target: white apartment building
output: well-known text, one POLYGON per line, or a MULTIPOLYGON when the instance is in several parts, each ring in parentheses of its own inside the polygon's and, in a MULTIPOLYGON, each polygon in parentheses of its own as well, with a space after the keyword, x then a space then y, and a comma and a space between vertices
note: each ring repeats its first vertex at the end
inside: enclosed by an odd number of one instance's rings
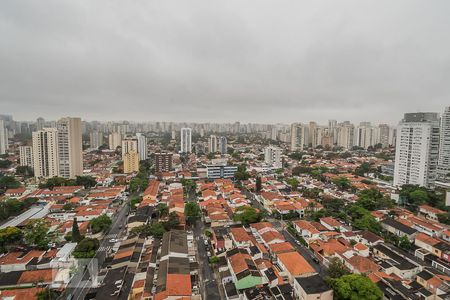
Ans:
POLYGON ((437 179, 440 181, 446 182, 450 181, 450 107, 446 107, 441 117, 440 130, 440 140, 439 153, 437 175, 437 179))
POLYGON ((379 124, 378 128, 379 140, 378 142, 381 143, 383 148, 385 148, 389 146, 390 144, 390 139, 391 129, 389 125, 387 124, 379 124))
POLYGON ((209 147, 208 149, 210 153, 216 153, 217 151, 217 144, 218 146, 217 136, 215 135, 211 135, 209 139, 209 147))
POLYGON ((219 149, 218 149, 219 151, 222 155, 227 153, 227 138, 225 136, 221 136, 218 141, 218 145, 219 149))
POLYGON ((192 129, 190 128, 181 128, 181 143, 180 152, 183 153, 191 153, 192 151, 192 129))
POLYGON ((138 144, 138 148, 137 152, 139 153, 139 159, 140 161, 145 160, 148 158, 147 143, 147 139, 145 135, 141 133, 136 133, 137 140, 138 144))
POLYGON ((0 120, 0 154, 5 154, 8 148, 8 133, 5 124, 4 120, 0 120))
POLYGON ((23 166, 27 166, 33 168, 34 168, 33 157, 33 147, 31 146, 20 146, 19 149, 20 165, 23 166))
POLYGON ((102 132, 94 131, 90 133, 90 148, 94 149, 98 149, 104 143, 103 138, 103 134, 102 132))
POLYGON ((396 148, 394 178, 394 186, 400 186, 406 184, 416 184, 422 186, 428 187, 433 184, 435 179, 439 153, 439 135, 440 125, 437 113, 406 113, 403 120, 399 124, 397 128, 396 148))
POLYGON ((341 147, 345 149, 351 149, 353 145, 354 137, 354 132, 355 130, 354 125, 347 121, 344 122, 339 124, 338 123, 337 132, 337 146, 341 147))
POLYGON ((57 122, 58 142, 59 168, 59 176, 66 178, 74 178, 83 174, 82 138, 82 133, 81 118, 64 117, 57 122))
POLYGON ((43 130, 37 131, 32 133, 33 152, 33 156, 34 172, 36 178, 48 178, 52 177, 59 176, 59 167, 58 144, 58 133, 56 128, 44 128, 43 130))
POLYGON ((354 145, 366 149, 371 146, 375 146, 378 142, 378 129, 377 127, 373 127, 370 122, 361 122, 359 126, 357 126, 356 131, 354 138, 355 138, 355 142, 354 145))
POLYGON ((264 148, 264 159, 265 163, 273 167, 274 168, 278 169, 282 168, 282 157, 281 159, 282 150, 281 148, 273 146, 269 146, 264 148))

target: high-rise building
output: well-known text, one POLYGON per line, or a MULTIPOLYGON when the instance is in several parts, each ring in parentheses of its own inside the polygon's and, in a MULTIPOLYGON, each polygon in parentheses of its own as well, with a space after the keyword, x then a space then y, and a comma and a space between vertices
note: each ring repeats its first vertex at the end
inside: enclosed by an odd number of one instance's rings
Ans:
POLYGON ((148 157, 147 143, 147 139, 145 135, 141 133, 136 133, 136 135, 138 143, 138 147, 139 159, 142 161, 147 159, 148 157))
POLYGON ((94 149, 98 149, 99 147, 103 145, 103 133, 98 131, 94 131, 90 133, 90 148, 94 149))
POLYGON ((437 173, 437 180, 445 182, 450 182, 450 107, 446 107, 441 117, 440 130, 440 140, 439 153, 437 173))
POLYGON ((379 143, 381 143, 382 147, 385 148, 389 146, 390 144, 390 137, 391 129, 389 125, 387 124, 379 124, 378 128, 379 130, 379 143))
POLYGON ((112 132, 114 133, 109 134, 108 140, 109 144, 109 149, 112 150, 116 150, 117 148, 117 147, 121 146, 122 142, 122 136, 121 134, 117 132, 112 132))
POLYGON ((264 148, 264 157, 265 163, 273 167, 274 168, 278 169, 282 168, 282 161, 281 157, 282 149, 278 147, 273 146, 269 146, 264 148))
POLYGON ((48 178, 52 177, 59 176, 59 168, 58 143, 58 132, 56 128, 44 128, 43 130, 37 131, 32 133, 33 152, 33 156, 34 172, 36 178, 48 178))
POLYGON ((397 128, 397 136, 394 173, 394 186, 400 186, 406 184, 414 184, 427 187, 433 185, 435 179, 439 153, 439 135, 440 127, 438 113, 406 113, 403 120, 399 124, 397 128))
POLYGON ((130 151, 126 153, 122 156, 123 160, 123 165, 124 173, 127 174, 140 171, 139 170, 139 154, 134 150, 130 150, 130 151))
POLYGON ((155 153, 155 172, 157 173, 164 172, 168 172, 172 170, 172 153, 155 153))
POLYGON ((23 166, 27 166, 33 168, 34 168, 33 157, 33 147, 31 146, 20 146, 19 149, 20 165, 23 166))
POLYGON ((304 149, 304 146, 306 142, 307 130, 306 126, 300 123, 295 123, 291 124, 291 145, 290 147, 291 151, 296 151, 300 150, 300 151, 304 149))
POLYGON ((221 136, 219 139, 218 143, 219 149, 219 151, 222 155, 227 154, 227 138, 225 136, 221 136))
POLYGON ((345 149, 351 149, 353 145, 354 137, 354 125, 349 122, 350 121, 346 121, 344 122, 339 124, 337 128, 337 146, 341 147, 345 149))
POLYGON ((126 137, 126 138, 122 140, 122 158, 124 166, 124 173, 127 174, 140 171, 139 170, 139 160, 138 143, 138 139, 135 137, 126 137))
POLYGON ((5 154, 8 148, 8 132, 5 125, 5 121, 0 119, 0 154, 5 154))
POLYGON ((81 123, 81 119, 79 118, 66 117, 61 119, 57 122, 58 142, 59 170, 59 176, 66 178, 74 178, 83 174, 82 140, 81 123))
POLYGON ((362 148, 366 149, 371 146, 375 146, 377 142, 378 136, 377 132, 377 128, 373 127, 370 122, 361 122, 359 126, 356 127, 356 131, 354 137, 355 141, 354 145, 362 148))
POLYGON ((181 128, 181 143, 180 152, 183 153, 191 153, 192 151, 192 129, 190 128, 181 128))
POLYGON ((138 153, 138 139, 135 137, 127 137, 122 140, 121 151, 122 149, 122 155, 124 155, 129 152, 133 151, 138 153))
POLYGON ((217 143, 218 145, 217 136, 215 135, 211 135, 209 139, 209 152, 212 153, 216 153, 217 151, 217 143))
POLYGON ((318 126, 316 122, 310 122, 309 125, 309 132, 308 130, 309 135, 309 139, 308 146, 310 143, 313 148, 315 148, 318 144, 319 139, 318 136, 318 126))
POLYGON ((38 119, 37 117, 36 124, 36 130, 43 130, 44 127, 45 129, 45 119, 41 117, 39 117, 38 119))

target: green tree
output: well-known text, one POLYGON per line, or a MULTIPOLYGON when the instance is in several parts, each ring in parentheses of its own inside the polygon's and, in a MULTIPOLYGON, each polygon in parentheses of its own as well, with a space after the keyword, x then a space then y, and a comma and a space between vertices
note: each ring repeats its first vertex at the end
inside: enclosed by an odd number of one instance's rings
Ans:
POLYGON ((142 201, 142 197, 138 196, 133 196, 135 197, 132 197, 130 201, 130 206, 132 210, 136 209, 137 204, 138 204, 142 201))
POLYGON ((0 194, 2 194, 8 189, 14 188, 18 188, 21 186, 20 182, 15 179, 15 177, 11 176, 6 176, 0 175, 0 194))
POLYGON ((367 189, 360 192, 358 194, 359 199, 358 200, 358 204, 366 209, 370 211, 382 209, 388 209, 393 207, 394 205, 393 201, 387 196, 386 196, 378 190, 374 188, 370 188, 372 189, 367 189))
POLYGON ((129 188, 131 192, 135 193, 136 192, 143 191, 147 188, 148 184, 148 181, 149 180, 138 177, 134 177, 136 178, 131 179, 129 184, 129 188))
POLYGON ((368 230, 376 234, 379 234, 381 230, 381 226, 379 222, 369 213, 362 216, 362 217, 355 220, 354 221, 353 225, 357 228, 363 230, 368 230))
POLYGON ((90 226, 92 233, 106 232, 105 231, 111 226, 112 222, 111 218, 105 214, 91 220, 90 222, 90 226))
POLYGON ((409 198, 413 204, 417 205, 421 205, 428 202, 429 201, 429 197, 427 192, 423 190, 414 190, 416 191, 412 191, 409 195, 409 198))
POLYGON ((45 289, 37 293, 36 292, 36 296, 37 300, 54 300, 58 299, 61 293, 61 292, 54 290, 53 290, 49 288, 45 288, 45 289))
POLYGON ((209 258, 209 263, 213 265, 217 264, 217 262, 218 264, 220 260, 219 257, 215 256, 213 256, 209 258))
POLYGON ((172 229, 176 228, 179 224, 180 223, 179 220, 178 215, 174 212, 170 212, 168 216, 168 220, 167 221, 163 223, 165 230, 169 231, 172 229))
POLYGON ((85 189, 90 188, 96 186, 97 183, 95 178, 91 176, 76 176, 76 180, 75 178, 76 185, 80 186, 84 186, 85 189))
POLYGON ((168 215, 169 214, 169 210, 168 206, 164 203, 158 203, 157 207, 156 208, 157 212, 158 211, 160 217, 164 217, 168 215))
POLYGON ((235 179, 239 181, 244 181, 249 179, 250 175, 246 170, 246 165, 244 164, 240 164, 242 165, 239 165, 236 173, 235 174, 235 179))
POLYGON ((297 179, 293 178, 291 178, 286 181, 289 186, 291 186, 291 187, 293 191, 297 191, 299 183, 297 179))
POLYGON ((72 203, 67 203, 63 205, 63 210, 66 211, 70 211, 74 209, 75 207, 76 206, 72 203))
POLYGON ((15 227, 5 227, 7 228, 0 229, 0 251, 2 252, 6 252, 8 246, 15 244, 21 241, 23 236, 22 232, 19 228, 15 227))
POLYGON ((145 224, 134 228, 130 230, 130 234, 139 236, 141 235, 146 237, 151 236, 157 237, 159 238, 163 236, 164 232, 166 232, 166 231, 162 223, 156 223, 152 224, 145 224))
POLYGON ((41 249, 48 249, 48 243, 51 241, 48 235, 49 227, 43 219, 33 219, 28 222, 24 229, 24 237, 26 242, 30 245, 35 246, 41 249))
POLYGON ((261 191, 262 187, 262 180, 260 176, 257 176, 256 179, 255 189, 258 194, 261 191))
POLYGON ((350 273, 340 259, 336 257, 332 257, 334 258, 331 258, 330 262, 326 271, 327 276, 333 279, 336 279, 342 277, 342 276, 350 274, 350 273))
POLYGON ((337 189, 343 190, 347 190, 351 187, 351 183, 349 179, 346 177, 340 176, 338 177, 333 179, 332 182, 339 188, 337 189))
POLYGON ((192 224, 194 220, 198 219, 201 215, 201 210, 198 204, 194 202, 189 202, 185 204, 184 212, 188 222, 192 224))
POLYGON ((7 160, 0 160, 0 169, 6 169, 10 168, 13 163, 11 162, 13 161, 7 160))
POLYGON ((34 176, 34 172, 32 168, 28 166, 18 166, 16 169, 16 175, 21 176, 28 177, 32 177, 34 176))
POLYGON ((342 300, 354 300, 358 299, 373 300, 379 300, 383 298, 383 294, 379 287, 368 278, 364 276, 357 274, 348 274, 350 275, 345 275, 335 280, 332 285, 335 293, 335 299, 342 300))
POLYGON ((72 231, 71 235, 72 237, 72 241, 76 242, 77 243, 81 241, 82 239, 81 233, 80 233, 78 225, 77 220, 78 219, 74 218, 72 226, 72 231))
POLYGON ((76 258, 90 258, 94 257, 97 249, 99 248, 100 244, 98 240, 94 238, 84 238, 84 239, 80 241, 77 245, 74 250, 73 255, 76 258))
POLYGON ((235 211, 234 218, 235 221, 240 221, 243 225, 247 225, 253 223, 259 222, 260 221, 262 217, 261 213, 257 212, 255 208, 247 206, 244 206, 240 207, 235 211))
POLYGON ((438 219, 439 222, 445 224, 450 225, 450 214, 448 213, 444 213, 446 214, 439 214, 437 215, 438 219))

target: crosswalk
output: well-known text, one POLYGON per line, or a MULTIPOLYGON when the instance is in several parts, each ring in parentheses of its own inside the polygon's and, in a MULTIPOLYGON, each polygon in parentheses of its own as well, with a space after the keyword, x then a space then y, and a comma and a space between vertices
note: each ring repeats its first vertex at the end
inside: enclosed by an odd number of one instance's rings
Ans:
POLYGON ((114 233, 116 234, 109 234, 105 236, 105 239, 112 239, 117 237, 118 235, 118 233, 114 233))
POLYGON ((112 247, 109 245, 104 245, 106 246, 102 246, 97 250, 99 251, 103 251, 108 252, 112 247))

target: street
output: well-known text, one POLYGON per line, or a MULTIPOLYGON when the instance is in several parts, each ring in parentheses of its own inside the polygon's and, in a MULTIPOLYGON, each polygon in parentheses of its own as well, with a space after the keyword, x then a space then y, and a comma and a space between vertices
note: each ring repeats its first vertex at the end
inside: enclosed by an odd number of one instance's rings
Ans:
POLYGON ((85 297, 89 290, 91 286, 91 281, 93 279, 89 277, 89 273, 88 269, 92 269, 95 265, 95 260, 97 261, 97 265, 100 270, 107 256, 107 251, 111 248, 114 243, 110 242, 110 238, 108 237, 114 236, 118 237, 123 228, 122 227, 125 223, 129 209, 127 200, 119 211, 114 217, 113 222, 110 229, 103 239, 98 250, 93 258, 89 261, 87 269, 80 270, 78 273, 73 276, 67 288, 60 298, 61 299, 66 299, 81 300, 85 297))

